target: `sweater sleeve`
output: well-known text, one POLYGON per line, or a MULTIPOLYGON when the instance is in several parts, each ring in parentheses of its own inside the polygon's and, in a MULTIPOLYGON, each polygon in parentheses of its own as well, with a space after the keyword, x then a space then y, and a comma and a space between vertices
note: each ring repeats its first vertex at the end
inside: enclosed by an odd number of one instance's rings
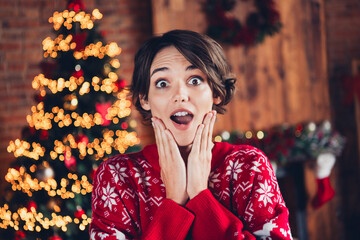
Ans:
POLYGON ((141 224, 139 208, 139 198, 135 188, 129 178, 130 174, 123 165, 104 162, 97 171, 94 181, 94 186, 92 198, 92 222, 90 228, 90 238, 93 240, 110 240, 141 239, 147 240, 160 239, 185 239, 193 221, 194 217, 192 213, 170 200, 165 199, 154 214, 151 222, 146 229, 141 229, 141 224))
POLYGON ((233 214, 215 199, 210 191, 211 190, 206 189, 192 199, 187 203, 186 207, 193 212, 196 216, 194 223, 192 232, 192 236, 194 240, 207 239, 211 240, 212 239, 216 240, 217 239, 232 239, 236 240, 241 239, 256 239, 251 234, 243 229, 243 225, 241 221, 233 214))
POLYGON ((190 210, 196 215, 192 233, 194 239, 272 239, 287 240, 292 239, 288 222, 288 210, 284 203, 274 174, 267 158, 258 149, 250 148, 232 155, 233 157, 229 160, 226 173, 231 179, 229 194, 232 195, 231 207, 227 208, 217 201, 208 189, 203 191, 197 196, 189 201, 186 206, 190 210))

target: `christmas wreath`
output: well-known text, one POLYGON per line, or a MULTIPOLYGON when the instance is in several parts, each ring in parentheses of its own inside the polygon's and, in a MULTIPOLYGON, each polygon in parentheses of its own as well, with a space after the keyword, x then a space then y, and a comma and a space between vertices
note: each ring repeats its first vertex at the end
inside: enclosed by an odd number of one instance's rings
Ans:
MULTIPOLYGON (((209 25, 206 33, 211 37, 225 44, 251 46, 263 42, 265 37, 269 35, 270 36, 278 32, 282 26, 279 13, 275 8, 275 4, 273 0, 254 0, 254 4, 256 11, 249 14, 246 18, 245 23, 242 23, 230 13, 234 8, 236 4, 236 0, 207 0, 205 8, 209 25)), ((249 0, 241 0, 245 2, 249 0)))

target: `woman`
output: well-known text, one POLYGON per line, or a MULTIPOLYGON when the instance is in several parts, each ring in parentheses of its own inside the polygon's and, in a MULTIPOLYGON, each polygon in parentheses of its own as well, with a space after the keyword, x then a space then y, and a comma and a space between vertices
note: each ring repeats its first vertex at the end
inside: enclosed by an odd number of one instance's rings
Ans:
POLYGON ((156 144, 147 146, 141 152, 115 156, 100 165, 94 182, 93 201, 93 215, 90 233, 92 239, 254 239, 292 239, 288 223, 288 210, 284 203, 270 163, 261 151, 250 146, 236 146, 225 143, 212 143, 212 134, 217 112, 224 113, 224 106, 231 100, 235 82, 220 46, 213 39, 191 31, 175 30, 149 40, 136 54, 135 65, 131 90, 134 104, 146 121, 151 120, 155 134, 156 144))

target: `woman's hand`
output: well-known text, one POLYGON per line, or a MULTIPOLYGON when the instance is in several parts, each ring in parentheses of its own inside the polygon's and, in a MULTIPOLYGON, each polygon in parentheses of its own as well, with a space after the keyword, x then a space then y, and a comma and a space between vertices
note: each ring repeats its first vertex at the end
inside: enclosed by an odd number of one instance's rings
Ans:
POLYGON ((184 161, 182 158, 175 140, 170 131, 166 129, 164 124, 160 119, 153 117, 152 119, 159 156, 159 163, 161 170, 161 178, 165 186, 166 190, 166 197, 174 201, 180 205, 185 205, 188 198, 188 195, 186 191, 186 169, 184 161))
POLYGON ((197 195, 208 187, 208 180, 211 169, 212 150, 213 144, 212 139, 213 129, 216 117, 216 111, 211 111, 204 116, 203 124, 200 124, 198 128, 196 133, 191 151, 188 158, 187 171, 187 192, 190 198, 191 199, 197 195))

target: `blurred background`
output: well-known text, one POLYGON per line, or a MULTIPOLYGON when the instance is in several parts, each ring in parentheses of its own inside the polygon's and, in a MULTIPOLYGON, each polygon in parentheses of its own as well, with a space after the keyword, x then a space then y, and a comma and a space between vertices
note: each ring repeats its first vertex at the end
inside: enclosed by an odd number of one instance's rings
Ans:
MULTIPOLYGON (((120 67, 116 67, 116 73, 125 85, 131 82, 134 55, 143 42, 150 37, 174 29, 186 29, 209 34, 221 44, 237 78, 237 90, 233 100, 227 107, 227 114, 218 117, 214 131, 219 141, 229 139, 225 133, 237 134, 265 132, 276 126, 293 126, 299 132, 310 123, 326 122, 347 140, 337 159, 329 179, 336 194, 320 207, 315 207, 310 203, 319 192, 313 159, 299 161, 294 164, 280 166, 284 171, 279 176, 279 182, 286 202, 290 210, 290 221, 294 237, 301 239, 357 239, 360 222, 360 163, 359 159, 360 119, 360 86, 358 74, 360 67, 360 0, 301 0, 249 1, 183 0, 84 0, 71 2, 82 4, 79 9, 90 12, 97 8, 103 16, 98 22, 98 30, 107 42, 114 42, 122 49, 121 54, 111 57, 120 61, 120 67)), ((32 81, 45 69, 40 66, 44 59, 43 40, 50 36, 53 40, 58 35, 49 21, 55 11, 61 12, 69 7, 67 0, 0 0, 0 122, 0 180, 2 197, 7 196, 5 176, 16 159, 13 153, 8 151, 9 142, 23 137, 24 127, 28 126, 27 116, 32 114, 31 107, 37 104, 39 91, 33 88, 32 81)), ((128 121, 136 121, 132 126, 138 135, 140 148, 154 141, 152 129, 143 125, 137 111, 132 111, 128 121)), ((22 233, 15 236, 21 239, 22 233)))

